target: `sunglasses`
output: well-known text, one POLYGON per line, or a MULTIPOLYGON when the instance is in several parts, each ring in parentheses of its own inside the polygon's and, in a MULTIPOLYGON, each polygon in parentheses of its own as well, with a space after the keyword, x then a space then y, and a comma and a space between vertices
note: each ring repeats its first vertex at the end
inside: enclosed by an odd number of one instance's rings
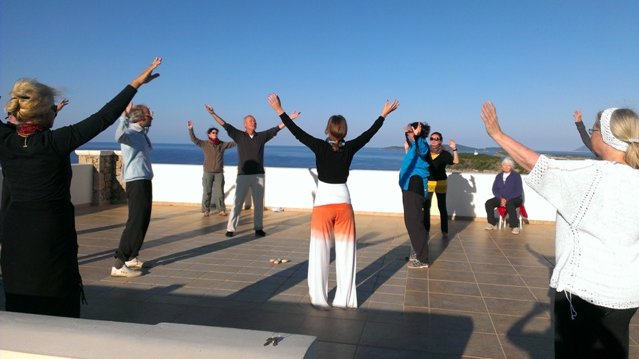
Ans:
POLYGON ((589 135, 590 135, 594 134, 592 133, 596 131, 601 131, 598 129, 591 129, 593 128, 589 129, 588 130, 589 135))
POLYGON ((441 138, 435 138, 431 137, 430 140, 431 141, 441 141, 441 138))

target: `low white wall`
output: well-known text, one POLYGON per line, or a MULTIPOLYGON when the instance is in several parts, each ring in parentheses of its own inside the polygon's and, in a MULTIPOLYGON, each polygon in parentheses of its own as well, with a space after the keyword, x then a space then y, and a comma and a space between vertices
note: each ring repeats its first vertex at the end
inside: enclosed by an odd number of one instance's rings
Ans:
MULTIPOLYGON (((72 174, 73 174, 70 191, 71 195, 71 201, 75 206, 88 205, 92 204, 93 188, 93 166, 89 164, 72 164, 72 174)), ((0 194, 2 187, 2 183, 4 179, 0 172, 0 194)))
MULTIPOLYGON (((403 213, 401 194, 398 184, 398 171, 366 170, 351 170, 348 183, 354 210, 360 212, 399 214, 403 213)), ((315 193, 317 177, 316 169, 300 168, 282 168, 268 167, 266 172, 265 206, 269 208, 278 207, 294 209, 311 209, 315 193)), ((201 183, 202 165, 154 164, 153 194, 154 202, 191 204, 196 205, 201 203, 202 188, 201 183)), ((485 201, 493 197, 491 190, 495 174, 449 172, 447 199, 447 206, 450 216, 469 218, 486 218, 484 206, 485 201)), ((76 205, 86 205, 91 203, 93 188, 93 166, 86 164, 72 164, 73 175, 71 190, 72 202, 76 205)), ((524 183, 525 205, 531 221, 555 221, 555 209, 524 183)), ((236 166, 225 166, 225 192, 227 205, 233 204, 237 171, 236 166)), ((437 202, 434 198, 430 215, 438 217, 437 202)))
MULTIPOLYGON (((348 183, 354 210, 360 212, 374 212, 399 214, 403 213, 401 193, 398 183, 398 171, 364 170, 351 170, 348 183)), ((316 186, 317 176, 315 169, 292 168, 274 168, 268 167, 266 173, 265 207, 278 207, 300 209, 311 209, 316 186)), ((200 204, 202 190, 201 185, 202 167, 198 165, 184 165, 154 164, 153 196, 155 202, 200 204)), ((449 184, 447 196, 447 207, 450 215, 460 217, 486 217, 484 206, 485 201, 492 197, 492 184, 496 174, 466 173, 452 172, 449 176, 449 184)), ((525 203, 530 220, 555 221, 555 210, 524 183, 525 203)), ((234 194, 237 170, 235 166, 225 166, 225 192, 227 205, 232 205, 234 194)), ((431 209, 431 215, 439 216, 435 199, 431 209)))
POLYGON ((312 336, 281 333, 277 335, 281 338, 277 346, 264 344, 268 338, 274 336, 273 332, 219 327, 168 323, 150 325, 96 320, 78 319, 0 311, 0 358, 125 358, 181 358, 198 359, 221 358, 302 358, 309 359, 317 357, 316 337, 312 336))

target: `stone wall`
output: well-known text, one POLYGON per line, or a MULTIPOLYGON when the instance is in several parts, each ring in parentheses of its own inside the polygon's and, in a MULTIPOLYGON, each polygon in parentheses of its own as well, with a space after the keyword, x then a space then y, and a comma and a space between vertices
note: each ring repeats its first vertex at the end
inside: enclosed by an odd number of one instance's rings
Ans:
POLYGON ((83 164, 90 164, 94 167, 93 178, 93 188, 92 205, 114 204, 126 202, 126 195, 124 189, 124 184, 121 180, 122 163, 120 151, 102 150, 79 150, 75 152, 78 157, 78 163, 83 164))

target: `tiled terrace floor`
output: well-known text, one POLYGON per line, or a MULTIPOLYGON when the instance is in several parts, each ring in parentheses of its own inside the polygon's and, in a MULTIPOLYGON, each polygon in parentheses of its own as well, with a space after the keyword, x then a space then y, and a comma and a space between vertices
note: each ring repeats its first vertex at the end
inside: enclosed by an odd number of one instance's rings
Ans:
MULTIPOLYGON (((508 231, 484 231, 484 222, 451 221, 450 239, 445 239, 434 229, 430 241, 432 267, 426 270, 407 270, 405 257, 409 255, 409 242, 401 216, 357 215, 358 251, 357 279, 360 309, 319 311, 309 306, 306 282, 310 212, 265 212, 265 238, 256 238, 252 232, 252 211, 244 211, 236 236, 230 240, 224 237, 226 218, 215 216, 203 218, 196 207, 154 205, 152 222, 140 257, 153 263, 144 276, 132 280, 109 277, 113 250, 117 245, 127 214, 126 206, 89 207, 77 209, 77 224, 80 246, 79 260, 89 303, 82 308, 82 318, 153 324, 167 322, 229 327, 314 335, 318 337, 320 358, 548 358, 553 356, 548 283, 554 259, 554 224, 528 224, 520 236, 514 236, 508 231), (288 258, 291 263, 271 265, 270 258, 288 258)), ((631 329, 632 357, 639 357, 639 321, 635 315, 631 329)), ((334 287, 334 265, 330 279, 334 287)), ((433 219, 433 228, 437 230, 439 223, 433 219)))

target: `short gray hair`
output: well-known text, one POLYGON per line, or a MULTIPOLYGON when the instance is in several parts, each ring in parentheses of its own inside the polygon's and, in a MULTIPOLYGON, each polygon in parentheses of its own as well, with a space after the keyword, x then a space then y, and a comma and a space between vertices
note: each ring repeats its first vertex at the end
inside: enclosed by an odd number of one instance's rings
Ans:
POLYGON ((507 164, 508 164, 512 167, 514 167, 514 162, 512 158, 507 156, 507 157, 504 158, 501 163, 502 165, 507 164))
POLYGON ((145 105, 135 105, 129 113, 128 116, 130 122, 132 123, 136 123, 143 120, 145 118, 146 114, 146 113, 150 113, 150 112, 149 108, 145 105))

